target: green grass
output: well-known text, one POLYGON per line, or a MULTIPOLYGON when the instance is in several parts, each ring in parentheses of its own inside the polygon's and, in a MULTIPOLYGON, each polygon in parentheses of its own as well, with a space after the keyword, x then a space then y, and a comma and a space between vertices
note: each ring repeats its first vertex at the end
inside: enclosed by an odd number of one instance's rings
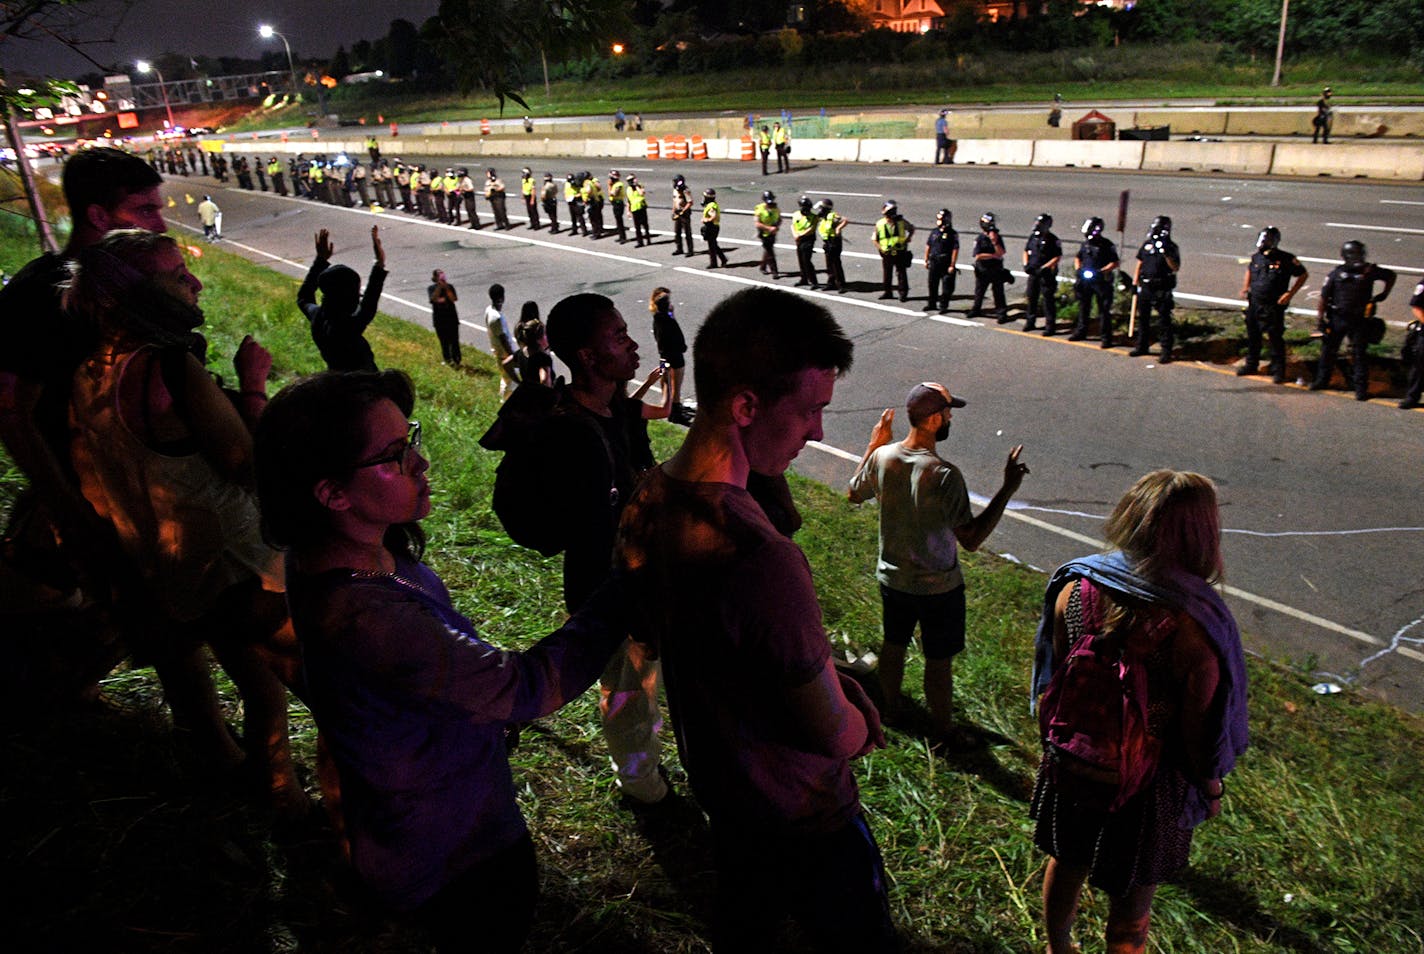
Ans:
MULTIPOLYGON (((318 836, 275 840, 260 811, 182 766, 151 671, 124 666, 103 682, 104 704, 78 710, 20 709, 6 719, 0 801, 6 867, 24 877, 12 891, 7 935, 17 950, 74 950, 83 945, 126 951, 420 951, 422 946, 352 898, 331 844, 318 836)), ((1424 789, 1424 723, 1356 693, 1315 696, 1302 674, 1251 661, 1253 746, 1231 778, 1225 814, 1200 830, 1188 880, 1158 893, 1151 950, 1189 952, 1422 951, 1424 840, 1419 837, 1417 793, 1424 789)), ((857 763, 857 777, 891 875, 894 913, 914 952, 1040 952, 1039 896, 1044 859, 1032 846, 1025 806, 1037 760, 1036 732, 1026 706, 1031 637, 1044 581, 1040 574, 990 556, 968 555, 970 647, 957 663, 957 699, 985 742, 971 753, 946 755, 914 733, 890 732, 890 747, 857 763)), ((594 692, 526 730, 513 761, 542 866, 544 894, 530 951, 705 952, 711 884, 700 817, 685 800, 662 820, 640 820, 619 806, 597 727, 594 692)), ((504 537, 487 503, 495 459, 474 443, 497 409, 494 368, 481 354, 467 374, 441 367, 433 334, 382 315, 368 332, 380 364, 407 368, 415 379, 435 490, 429 559, 450 585, 457 605, 498 645, 521 647, 559 623, 559 564, 514 546, 504 537)), ((806 521, 798 536, 814 569, 832 641, 862 653, 878 643, 879 611, 872 575, 876 536, 874 507, 852 508, 839 491, 796 478, 792 484, 806 521)), ((254 332, 275 354, 277 384, 320 367, 303 322, 292 306, 295 281, 209 247, 193 267, 202 280, 214 366, 226 365, 243 333, 254 332)), ((310 783, 314 733, 309 716, 293 704, 293 734, 310 783)), ((1103 929, 1104 898, 1087 897, 1080 932, 1092 951, 1103 929)), ((0 225, 0 261, 13 254, 24 235, 0 225)), ((682 432, 658 425, 657 451, 670 453, 682 432)), ((0 466, 0 485, 12 491, 18 476, 0 466)), ((906 684, 918 695, 919 672, 913 667, 906 684)), ((679 789, 687 785, 670 754, 679 789)))
MULTIPOLYGON (((788 109, 801 114, 827 108, 1026 103, 1047 105, 1057 92, 1074 104, 1128 99, 1152 101, 1203 99, 1222 104, 1310 104, 1318 97, 1321 83, 1334 84, 1337 106, 1363 102, 1424 103, 1424 76, 1417 65, 1361 54, 1288 60, 1282 86, 1270 87, 1272 60, 1235 53, 1216 44, 1159 45, 1130 45, 1059 50, 1051 52, 962 52, 951 58, 829 66, 772 65, 762 69, 693 75, 636 75, 617 79, 599 76, 554 80, 547 95, 541 79, 532 78, 524 92, 529 110, 510 102, 505 115, 541 118, 611 114, 620 107, 645 114, 685 111, 740 115, 788 109)), ((365 84, 335 89, 328 97, 330 111, 351 118, 366 116, 373 124, 378 114, 403 123, 470 120, 498 116, 497 102, 476 92, 469 97, 402 91, 400 87, 365 84)), ((294 122, 291 111, 269 115, 255 113, 230 129, 236 131, 276 127, 294 122)), ((874 136, 893 136, 905 133, 876 129, 874 136)))

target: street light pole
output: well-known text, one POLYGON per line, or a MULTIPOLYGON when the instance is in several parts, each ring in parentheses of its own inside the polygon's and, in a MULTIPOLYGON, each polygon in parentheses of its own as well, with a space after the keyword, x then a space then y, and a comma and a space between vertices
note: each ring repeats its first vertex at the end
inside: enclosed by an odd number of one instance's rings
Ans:
POLYGON ((292 84, 292 94, 295 96, 300 94, 291 49, 287 37, 274 29, 270 25, 264 24, 259 27, 259 35, 263 38, 269 38, 276 36, 282 40, 289 65, 289 71, 292 84))
POLYGON ((157 75, 167 116, 169 130, 176 128, 166 87, 166 83, 161 72, 157 66, 140 59, 136 64, 137 69, 142 73, 153 72, 157 75))

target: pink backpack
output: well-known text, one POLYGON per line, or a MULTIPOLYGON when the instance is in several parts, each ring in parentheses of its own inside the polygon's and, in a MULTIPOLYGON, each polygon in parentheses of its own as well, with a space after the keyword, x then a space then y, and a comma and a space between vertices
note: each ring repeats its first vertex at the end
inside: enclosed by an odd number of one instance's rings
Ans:
POLYGON ((1153 647, 1176 626, 1176 617, 1168 614, 1152 625, 1148 639, 1103 634, 1105 616, 1097 588, 1085 579, 1079 587, 1083 633, 1053 675, 1039 707, 1041 736, 1046 750, 1058 756, 1056 766, 1097 783, 1105 793, 1105 811, 1115 812, 1152 781, 1160 761, 1162 743, 1148 732, 1148 681, 1142 647, 1153 647))

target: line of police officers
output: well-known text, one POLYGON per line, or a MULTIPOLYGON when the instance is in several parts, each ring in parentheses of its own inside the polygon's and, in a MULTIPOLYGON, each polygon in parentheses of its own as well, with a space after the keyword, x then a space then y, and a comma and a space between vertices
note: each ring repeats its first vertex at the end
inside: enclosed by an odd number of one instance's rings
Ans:
MULTIPOLYGON (((1331 270, 1320 291, 1316 337, 1321 338, 1321 357, 1311 390, 1328 387, 1343 342, 1350 340, 1351 380, 1358 400, 1368 398, 1367 347, 1380 339, 1384 325, 1373 313, 1395 285, 1395 272, 1366 260, 1365 244, 1352 239, 1341 247, 1342 264, 1331 270)), ((1270 345, 1268 372, 1276 384, 1285 382, 1284 313, 1309 276, 1297 257, 1280 248, 1281 230, 1270 225, 1261 230, 1243 278, 1247 355, 1237 375, 1259 374, 1263 342, 1270 345)), ((1130 355, 1146 355, 1155 336, 1162 365, 1175 359, 1174 290, 1182 263, 1169 216, 1156 216, 1135 255, 1130 326, 1137 336, 1130 355)), ((475 201, 477 189, 466 168, 446 169, 444 174, 397 159, 374 161, 368 175, 378 203, 399 208, 458 226, 463 208, 472 230, 481 228, 475 201)), ((619 244, 628 242, 625 212, 631 213, 636 247, 651 245, 646 189, 634 174, 625 178, 614 168, 604 185, 587 171, 566 174, 561 195, 569 213, 569 231, 598 239, 616 229, 619 244), (613 229, 605 229, 604 205, 611 206, 613 229)), ((1095 306, 1101 348, 1114 347, 1113 299, 1121 263, 1116 245, 1104 235, 1104 219, 1091 215, 1081 226, 1082 241, 1073 259, 1073 293, 1079 307, 1068 340, 1088 338, 1095 306)), ((833 200, 802 195, 791 220, 800 287, 848 291, 841 258, 847 219, 835 211, 833 200), (823 282, 812 257, 818 239, 825 257, 823 282)), ((1064 249, 1047 212, 1038 215, 1021 254, 1027 279, 1025 332, 1036 330, 1041 319, 1045 338, 1058 334, 1058 277, 1064 249)), ((975 284, 969 317, 981 317, 985 296, 992 293, 997 322, 1010 322, 1004 287, 1015 279, 1005 262, 1007 250, 994 212, 982 213, 972 253, 975 284)), ((904 218, 894 200, 888 200, 870 238, 882 262, 882 299, 908 300, 914 225, 904 218)), ((960 243, 949 208, 939 209, 923 250, 929 290, 923 311, 946 314, 955 291, 960 243)), ((350 204, 349 187, 353 185, 368 206, 367 169, 354 162, 350 182, 337 189, 342 173, 319 157, 309 163, 298 156, 290 169, 297 192, 338 204, 350 204)), ((552 235, 558 233, 559 187, 549 172, 538 185, 526 166, 519 182, 530 229, 541 229, 541 207, 552 235)), ((760 272, 781 278, 774 248, 783 217, 773 192, 767 189, 753 211, 753 226, 762 246, 760 272)), ((1424 289, 1422 282, 1410 303, 1416 315, 1405 354, 1411 381, 1402 407, 1418 407, 1424 367, 1424 289)), ((676 255, 695 255, 691 224, 694 205, 684 175, 674 176, 670 211, 676 255)), ((729 260, 719 244, 721 210, 714 188, 702 192, 701 231, 711 268, 726 267, 729 260)), ((489 167, 483 190, 498 229, 510 229, 504 183, 489 167)), ((287 194, 279 160, 256 163, 272 180, 275 192, 287 194)))

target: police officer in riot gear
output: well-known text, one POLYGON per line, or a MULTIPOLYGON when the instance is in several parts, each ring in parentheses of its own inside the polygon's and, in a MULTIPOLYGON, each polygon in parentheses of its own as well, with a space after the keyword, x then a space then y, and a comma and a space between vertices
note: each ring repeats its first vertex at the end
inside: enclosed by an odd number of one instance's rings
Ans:
POLYGON ((1023 263, 1027 276, 1027 318, 1024 331, 1034 331, 1041 315, 1047 323, 1042 336, 1052 336, 1056 333, 1057 289, 1058 268, 1062 255, 1062 244, 1052 230, 1053 216, 1046 212, 1038 216, 1023 251, 1023 263))
POLYGON ((1424 279, 1415 286, 1409 303, 1413 317, 1408 327, 1401 357, 1406 369, 1407 379, 1405 396, 1399 403, 1399 408, 1407 410, 1419 407, 1424 394, 1424 279))
POLYGON ((1239 376, 1258 374, 1263 332, 1269 340, 1271 353, 1269 369, 1275 383, 1285 383, 1284 315, 1291 300, 1308 279, 1308 272, 1295 256, 1279 248, 1280 229, 1268 225, 1258 234, 1255 251, 1245 272, 1241 294, 1248 302, 1244 313, 1247 336, 1247 354, 1245 363, 1235 372, 1239 376))
POLYGON ((924 255, 926 268, 928 272, 928 300, 923 310, 947 314, 956 283, 956 267, 960 248, 958 235, 952 225, 952 212, 943 207, 937 214, 935 227, 929 230, 924 255))
POLYGON ((775 244, 782 217, 773 192, 766 189, 762 194, 762 202, 755 207, 753 215, 754 227, 763 249, 759 269, 764 274, 770 273, 773 278, 779 278, 779 270, 775 255, 775 244))
POLYGON ((720 206, 716 199, 716 189, 710 188, 705 190, 702 197, 703 203, 701 234, 708 247, 709 261, 708 267, 714 269, 718 267, 728 267, 728 258, 717 243, 720 232, 720 206))
POLYGON ((1004 264, 1006 252, 994 213, 985 211, 979 218, 980 232, 976 237, 973 251, 975 283, 974 297, 969 317, 979 317, 982 313, 982 305, 986 290, 992 288, 997 321, 1002 324, 1009 321, 1004 286, 1013 279, 1004 264))
POLYGON ((814 264, 813 256, 818 219, 813 210, 812 199, 804 195, 799 198, 797 211, 792 217, 792 227, 800 276, 796 286, 810 286, 813 290, 818 288, 816 268, 814 264))
POLYGON ((1172 314, 1174 305, 1173 293, 1180 264, 1180 251, 1171 237, 1171 217, 1159 215, 1152 220, 1147 238, 1138 250, 1133 282, 1138 302, 1137 343, 1129 355, 1140 356, 1148 354, 1151 331, 1151 320, 1155 312, 1159 320, 1157 335, 1161 350, 1160 363, 1165 364, 1172 362, 1175 333, 1172 314))
POLYGON ((1111 311, 1114 287, 1114 273, 1120 264, 1116 246, 1102 235, 1104 223, 1101 217, 1093 216, 1084 221, 1081 230, 1084 239, 1075 258, 1075 293, 1079 306, 1078 317, 1068 340, 1076 341, 1085 339, 1093 305, 1096 300, 1101 326, 1101 348, 1112 347, 1111 311))
POLYGON ((848 221, 845 217, 834 211, 833 199, 823 198, 813 206, 813 212, 818 218, 816 230, 822 242, 822 249, 826 259, 826 285, 841 294, 846 292, 846 281, 841 259, 843 244, 843 233, 848 221))
POLYGON ((675 250, 673 254, 684 254, 684 240, 686 247, 686 254, 689 258, 694 255, 694 250, 691 226, 691 216, 693 208, 693 202, 683 176, 679 174, 672 179, 673 190, 671 216, 674 228, 675 250))
POLYGON ((1368 400, 1368 373, 1367 356, 1369 319, 1374 316, 1374 307, 1384 300, 1393 288, 1397 276, 1391 269, 1366 261, 1366 246, 1356 239, 1344 243, 1341 249, 1342 264, 1330 272, 1321 289, 1317 315, 1324 328, 1319 368, 1309 390, 1322 390, 1328 385, 1342 340, 1348 336, 1351 344, 1352 374, 1356 400, 1368 400), (1375 292, 1375 283, 1383 283, 1382 291, 1375 292))

